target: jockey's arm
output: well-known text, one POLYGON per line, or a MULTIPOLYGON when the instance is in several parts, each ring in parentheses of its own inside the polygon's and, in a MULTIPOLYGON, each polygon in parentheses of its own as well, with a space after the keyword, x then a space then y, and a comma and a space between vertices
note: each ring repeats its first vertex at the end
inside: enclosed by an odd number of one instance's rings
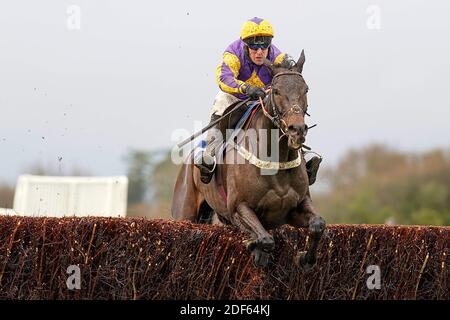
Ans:
POLYGON ((243 90, 245 82, 237 79, 241 66, 239 58, 234 54, 229 52, 225 52, 223 56, 223 60, 221 64, 217 67, 216 76, 216 80, 221 90, 227 93, 234 94, 244 94, 243 90))

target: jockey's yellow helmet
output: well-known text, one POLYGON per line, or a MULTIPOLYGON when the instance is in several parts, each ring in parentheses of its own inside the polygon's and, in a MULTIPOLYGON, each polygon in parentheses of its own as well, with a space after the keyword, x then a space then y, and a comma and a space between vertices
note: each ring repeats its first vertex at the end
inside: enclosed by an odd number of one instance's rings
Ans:
POLYGON ((242 40, 244 40, 248 38, 259 36, 269 37, 273 37, 274 35, 273 28, 270 22, 264 19, 263 19, 255 17, 249 20, 248 20, 244 23, 242 27, 240 36, 242 40))

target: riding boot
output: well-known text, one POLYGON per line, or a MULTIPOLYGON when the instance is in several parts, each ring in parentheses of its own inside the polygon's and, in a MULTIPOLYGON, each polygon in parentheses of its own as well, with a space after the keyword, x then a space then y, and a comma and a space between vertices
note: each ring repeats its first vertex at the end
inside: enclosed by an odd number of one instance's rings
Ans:
POLYGON ((311 159, 306 162, 306 168, 309 180, 309 185, 313 185, 316 180, 317 173, 321 162, 322 160, 322 158, 317 156, 313 156, 311 159))
MULTIPOLYGON (((205 150, 200 153, 198 153, 195 159, 195 165, 200 171, 200 178, 203 183, 208 184, 211 180, 213 176, 216 165, 216 160, 215 156, 216 148, 220 143, 220 139, 215 135, 215 131, 220 130, 219 124, 217 124, 209 129, 206 140, 206 146, 205 150)), ((211 123, 217 120, 221 116, 214 114, 211 117, 211 123)))

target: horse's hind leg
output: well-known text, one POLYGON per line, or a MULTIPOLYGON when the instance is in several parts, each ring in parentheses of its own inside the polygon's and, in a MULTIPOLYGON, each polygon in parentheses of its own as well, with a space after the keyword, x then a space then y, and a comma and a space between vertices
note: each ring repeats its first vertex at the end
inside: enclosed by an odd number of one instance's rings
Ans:
POLYGON ((315 264, 317 256, 317 249, 326 226, 325 220, 323 218, 316 214, 314 207, 312 206, 312 202, 308 191, 308 194, 300 204, 295 212, 293 212, 290 218, 289 224, 298 227, 308 228, 309 233, 310 243, 306 252, 301 252, 297 258, 300 264, 305 271, 309 271, 315 264))
POLYGON ((263 267, 267 265, 270 255, 273 250, 275 245, 273 237, 265 230, 255 213, 247 204, 242 203, 237 206, 235 215, 233 217, 233 224, 239 227, 243 231, 249 234, 252 239, 247 243, 247 247, 254 255, 254 260, 256 265, 263 267))

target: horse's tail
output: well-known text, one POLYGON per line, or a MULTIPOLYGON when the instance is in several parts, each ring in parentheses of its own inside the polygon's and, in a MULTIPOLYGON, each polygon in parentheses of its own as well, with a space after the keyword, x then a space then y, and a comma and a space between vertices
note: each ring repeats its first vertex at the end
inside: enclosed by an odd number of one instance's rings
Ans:
POLYGON ((176 220, 187 220, 196 223, 212 224, 214 212, 213 210, 199 193, 194 181, 195 168, 193 159, 194 155, 192 152, 187 159, 189 160, 182 164, 175 184, 172 201, 172 210, 171 208, 172 217, 176 220))
POLYGON ((197 222, 198 196, 194 181, 193 173, 194 173, 193 155, 192 152, 189 156, 189 160, 182 164, 176 180, 173 194, 171 211, 172 217, 176 220, 187 220, 193 222, 197 222))

